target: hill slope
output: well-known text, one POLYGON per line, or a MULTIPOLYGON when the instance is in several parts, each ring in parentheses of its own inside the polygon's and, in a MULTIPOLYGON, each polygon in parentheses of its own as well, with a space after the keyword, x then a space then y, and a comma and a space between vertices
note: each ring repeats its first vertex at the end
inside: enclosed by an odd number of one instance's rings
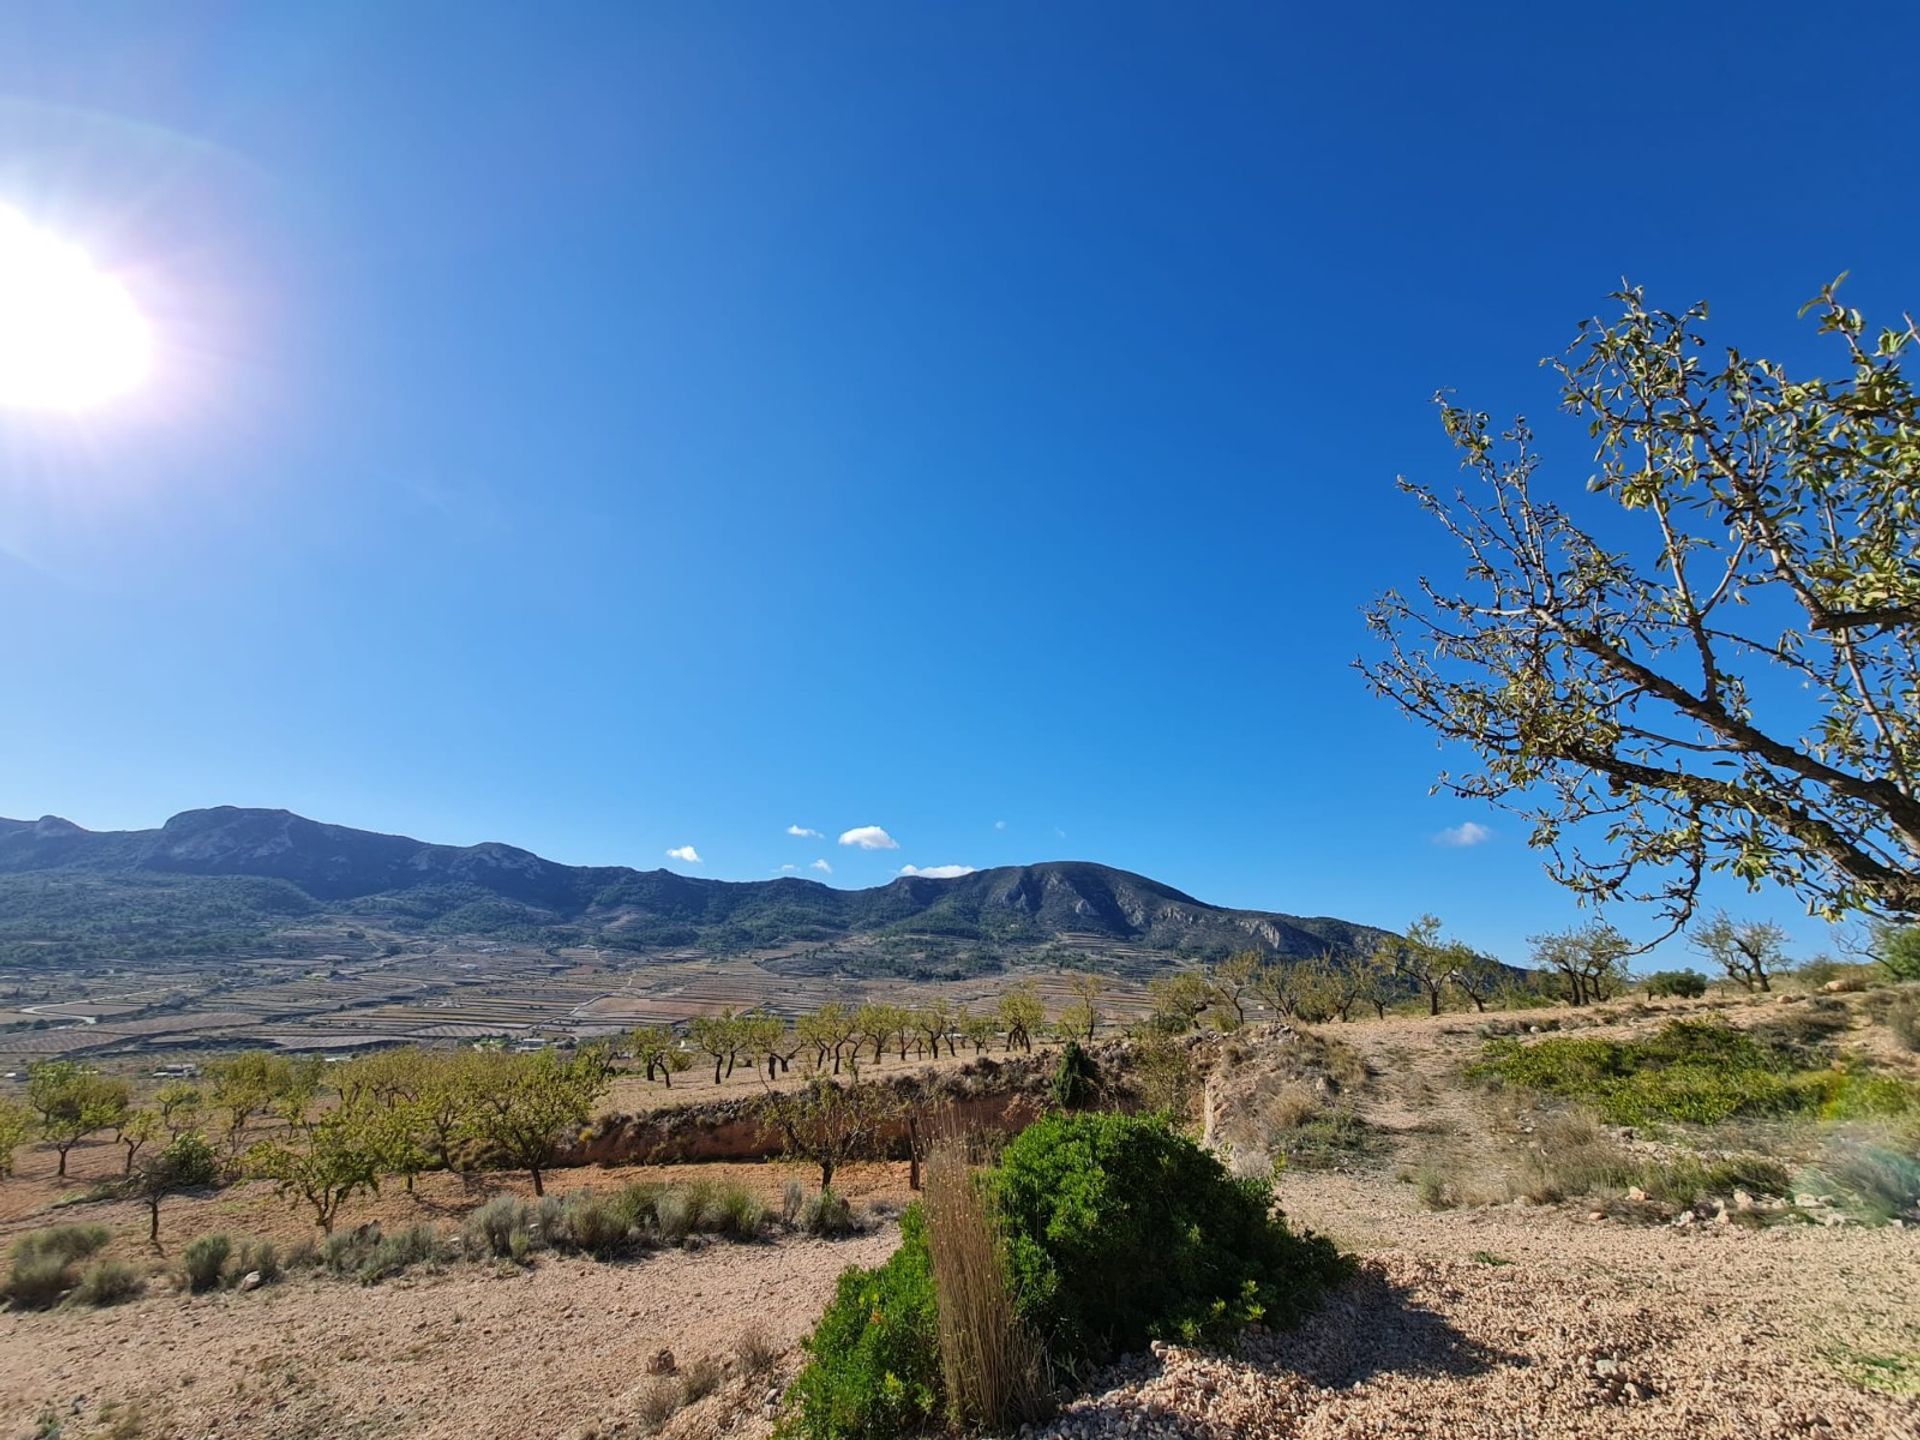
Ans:
POLYGON ((317 822, 282 810, 221 807, 181 813, 155 830, 92 832, 59 818, 0 820, 0 958, 53 960, 77 954, 156 954, 170 948, 207 953, 254 944, 289 925, 352 919, 395 931, 546 944, 591 943, 634 950, 693 947, 720 949, 835 942, 861 937, 928 937, 942 942, 1026 949, 1072 937, 1172 952, 1215 954, 1246 947, 1284 956, 1362 952, 1383 932, 1346 921, 1216 907, 1140 875, 1086 862, 1055 862, 978 871, 958 878, 901 877, 881 887, 848 891, 797 878, 731 882, 620 867, 569 867, 504 844, 448 846, 317 822))

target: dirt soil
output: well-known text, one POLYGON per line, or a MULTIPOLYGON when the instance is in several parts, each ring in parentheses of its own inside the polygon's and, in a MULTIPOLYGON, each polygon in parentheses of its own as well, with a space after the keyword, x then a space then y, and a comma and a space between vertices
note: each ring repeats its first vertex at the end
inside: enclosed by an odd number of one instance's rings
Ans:
MULTIPOLYGON (((1706 1224, 1685 1228, 1595 1217, 1586 1204, 1492 1204, 1433 1213, 1400 1177, 1432 1146, 1497 1147, 1510 1120, 1458 1083, 1458 1068, 1480 1048, 1472 1016, 1326 1027, 1376 1072, 1339 1088, 1383 1134, 1385 1153, 1340 1172, 1287 1171, 1278 1192, 1292 1222, 1328 1233, 1361 1260, 1361 1274, 1296 1334, 1252 1337, 1235 1357, 1161 1347, 1104 1373, 1046 1429, 1047 1436, 1354 1437, 1626 1437, 1920 1440, 1920 1229, 1706 1224)), ((115 1309, 0 1315, 0 1436, 107 1437, 491 1436, 637 1437, 649 1432, 651 1404, 679 1384, 648 1377, 648 1361, 664 1346, 683 1372, 708 1356, 724 1366, 712 1394, 678 1409, 655 1431, 671 1440, 768 1434, 767 1401, 799 1362, 791 1348, 814 1321, 843 1265, 878 1261, 898 1240, 886 1222, 860 1239, 709 1245, 614 1265, 544 1256, 528 1271, 468 1264, 370 1286, 304 1276, 245 1293, 184 1297, 162 1289, 115 1309), (738 1359, 740 1336, 757 1324, 785 1355, 768 1371, 738 1359)), ((145 1216, 125 1203, 84 1204, 49 1213, 51 1158, 27 1152, 22 1180, 0 1183, 0 1233, 63 1220, 102 1220, 116 1231, 111 1255, 139 1258, 145 1216)), ((294 1240, 312 1228, 260 1186, 168 1205, 169 1243, 208 1228, 294 1240)), ((341 1224, 452 1221, 494 1188, 526 1189, 523 1177, 423 1177, 417 1198, 396 1190, 354 1204, 341 1224)), ((766 1164, 577 1169, 552 1175, 550 1190, 617 1185, 632 1177, 738 1179, 773 1201, 798 1168, 766 1164)), ((846 1173, 845 1189, 885 1211, 906 1198, 905 1166, 870 1165, 846 1173)), ((76 1154, 77 1188, 117 1164, 103 1146, 76 1154)), ((1664 1010, 1621 1018, 1618 1034, 1671 1019, 1664 1010)))

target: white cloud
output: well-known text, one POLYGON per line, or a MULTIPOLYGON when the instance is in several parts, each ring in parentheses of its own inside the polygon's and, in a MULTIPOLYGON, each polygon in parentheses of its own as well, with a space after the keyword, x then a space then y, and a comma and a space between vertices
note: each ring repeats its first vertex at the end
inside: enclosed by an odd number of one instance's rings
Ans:
POLYGON ((869 825, 850 829, 839 836, 839 845, 852 846, 865 850, 898 850, 898 843, 880 826, 869 825))
POLYGON ((920 868, 910 864, 902 867, 898 873, 903 876, 944 879, 961 877, 975 872, 976 867, 964 865, 945 865, 920 868))
POLYGON ((1000 820, 996 820, 993 827, 998 831, 1003 831, 1007 829, 1007 822, 1004 819, 1000 820))
POLYGON ((779 874, 797 872, 799 866, 789 863, 779 866, 774 873, 779 874))
POLYGON ((701 864, 701 858, 692 844, 666 850, 666 858, 689 864, 701 864))
POLYGON ((1494 832, 1488 827, 1476 822, 1468 821, 1456 826, 1444 829, 1433 837, 1434 843, 1451 848, 1466 848, 1483 844, 1492 838, 1494 832))
POLYGON ((794 824, 790 824, 785 830, 788 835, 797 838, 806 838, 821 839, 825 838, 821 831, 794 824))
POLYGON ((820 858, 813 862, 810 867, 824 874, 830 875, 834 872, 831 865, 825 858, 820 858))

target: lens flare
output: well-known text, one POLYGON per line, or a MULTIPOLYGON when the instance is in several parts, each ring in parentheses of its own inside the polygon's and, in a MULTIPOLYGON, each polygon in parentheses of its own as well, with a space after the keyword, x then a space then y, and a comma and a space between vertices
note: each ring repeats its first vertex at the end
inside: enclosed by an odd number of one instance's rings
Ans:
POLYGON ((0 204, 0 406, 77 411, 94 408, 141 386, 151 370, 153 345, 149 326, 122 283, 96 268, 83 251, 33 227, 21 213, 0 204))

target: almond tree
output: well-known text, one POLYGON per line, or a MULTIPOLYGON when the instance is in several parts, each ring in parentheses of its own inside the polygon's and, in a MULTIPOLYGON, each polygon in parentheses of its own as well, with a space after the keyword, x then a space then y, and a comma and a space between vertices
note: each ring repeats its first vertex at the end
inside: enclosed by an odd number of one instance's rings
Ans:
POLYGON ((472 1134, 486 1149, 529 1172, 535 1196, 544 1195, 543 1175, 569 1137, 579 1132, 591 1119, 594 1106, 609 1086, 603 1051, 589 1045, 568 1060, 546 1050, 530 1054, 478 1056, 470 1083, 474 1101, 470 1122, 472 1134))
POLYGON ((378 1192, 381 1152, 354 1111, 338 1109, 309 1124, 255 1144, 247 1153, 244 1167, 247 1173, 273 1181, 277 1194, 303 1202, 314 1212, 316 1224, 329 1235, 342 1204, 360 1191, 378 1192))
POLYGON ((1535 964, 1545 970, 1558 973, 1565 981, 1567 1001, 1574 1006, 1607 1000, 1627 982, 1626 962, 1635 949, 1617 930, 1601 921, 1593 921, 1582 927, 1529 938, 1535 964))
MULTIPOLYGON (((875 1064, 882 1062, 887 1045, 903 1035, 907 1023, 907 1014, 901 1007, 877 1002, 870 1002, 860 1006, 854 1017, 855 1030, 859 1038, 872 1044, 875 1064)), ((905 1045, 902 1037, 902 1057, 903 1061, 905 1045)))
POLYGON ((723 1082, 723 1065, 726 1075, 731 1075, 742 1047, 743 1035, 741 1020, 731 1008, 716 1015, 697 1016, 689 1023, 688 1036, 694 1046, 714 1059, 714 1082, 717 1086, 723 1082))
POLYGON ((1105 982, 1100 976, 1087 972, 1068 972, 1065 978, 1069 989, 1075 998, 1056 1019, 1056 1027, 1063 1038, 1081 1038, 1090 1043, 1103 1017, 1098 1005, 1105 992, 1105 982))
POLYGON ((1153 1004, 1152 1021, 1159 1029, 1170 1034, 1184 1033, 1192 1029, 1200 1016, 1213 1004, 1213 998, 1207 977, 1200 972, 1188 970, 1151 980, 1148 987, 1153 1004))
POLYGON ((1788 963, 1785 953, 1786 931, 1776 923, 1753 921, 1735 922, 1723 911, 1695 932, 1692 938, 1696 949, 1749 991, 1771 991, 1770 976, 1788 963))
POLYGON ((118 1127, 130 1108, 130 1089, 124 1081, 112 1080, 89 1071, 72 1061, 59 1060, 37 1063, 28 1069, 27 1102, 39 1116, 42 1133, 58 1152, 57 1176, 65 1177, 69 1151, 83 1139, 102 1130, 118 1127))
POLYGON ((998 1014, 1005 1037, 1006 1049, 1010 1052, 1018 1045, 1024 1052, 1031 1053, 1033 1032, 1045 1023, 1045 1010, 1031 981, 1023 981, 1002 991, 998 1004, 998 1014))
POLYGON ((837 1002, 830 1002, 799 1018, 795 1026, 795 1033, 804 1044, 812 1046, 815 1052, 814 1069, 823 1070, 830 1056, 834 1075, 840 1074, 848 1046, 854 1044, 857 1031, 853 1012, 848 1007, 837 1002))
POLYGON ((878 1084, 840 1084, 823 1074, 816 1074, 804 1088, 787 1093, 767 1087, 766 1111, 784 1139, 787 1156, 820 1165, 822 1191, 830 1189, 835 1172, 849 1161, 876 1154, 887 1128, 899 1118, 902 1105, 890 1091, 878 1084))
POLYGON ((1254 983, 1264 966, 1263 958, 1257 951, 1246 950, 1232 953, 1207 973, 1209 996, 1218 1020, 1223 1022, 1222 1029, 1237 1028, 1245 1023, 1247 1005, 1255 992, 1254 983))
POLYGON ((150 1217, 149 1242, 157 1249, 159 1245, 160 1206, 163 1200, 171 1195, 216 1184, 219 1173, 219 1164, 213 1148, 200 1133, 189 1130, 175 1134, 165 1148, 138 1161, 124 1183, 125 1193, 147 1205, 150 1217))
POLYGON ((641 1025, 631 1032, 628 1043, 635 1062, 642 1067, 647 1080, 661 1079, 666 1088, 671 1088, 673 1074, 689 1069, 693 1060, 680 1046, 678 1037, 670 1027, 662 1025, 641 1025))
POLYGON ((1647 308, 1640 289, 1619 292, 1620 319, 1586 322, 1557 369, 1564 410, 1589 424, 1598 471, 1550 483, 1524 421, 1497 435, 1487 415, 1440 399, 1440 417, 1468 479, 1455 490, 1400 483, 1464 550, 1465 578, 1387 592, 1367 610, 1380 650, 1359 664, 1373 690, 1471 756, 1471 769, 1441 775, 1437 787, 1526 816, 1552 876, 1586 901, 1638 900, 1657 904, 1672 934, 1689 920, 1710 871, 1786 888, 1820 916, 1920 917, 1920 466, 1920 407, 1901 364, 1920 335, 1911 319, 1874 337, 1828 285, 1808 307, 1843 351, 1837 377, 1796 379, 1778 362, 1706 349, 1704 304, 1677 315, 1647 308))
POLYGON ((14 1153, 31 1135, 35 1126, 34 1113, 29 1107, 0 1097, 0 1178, 11 1177, 14 1169, 14 1153))

